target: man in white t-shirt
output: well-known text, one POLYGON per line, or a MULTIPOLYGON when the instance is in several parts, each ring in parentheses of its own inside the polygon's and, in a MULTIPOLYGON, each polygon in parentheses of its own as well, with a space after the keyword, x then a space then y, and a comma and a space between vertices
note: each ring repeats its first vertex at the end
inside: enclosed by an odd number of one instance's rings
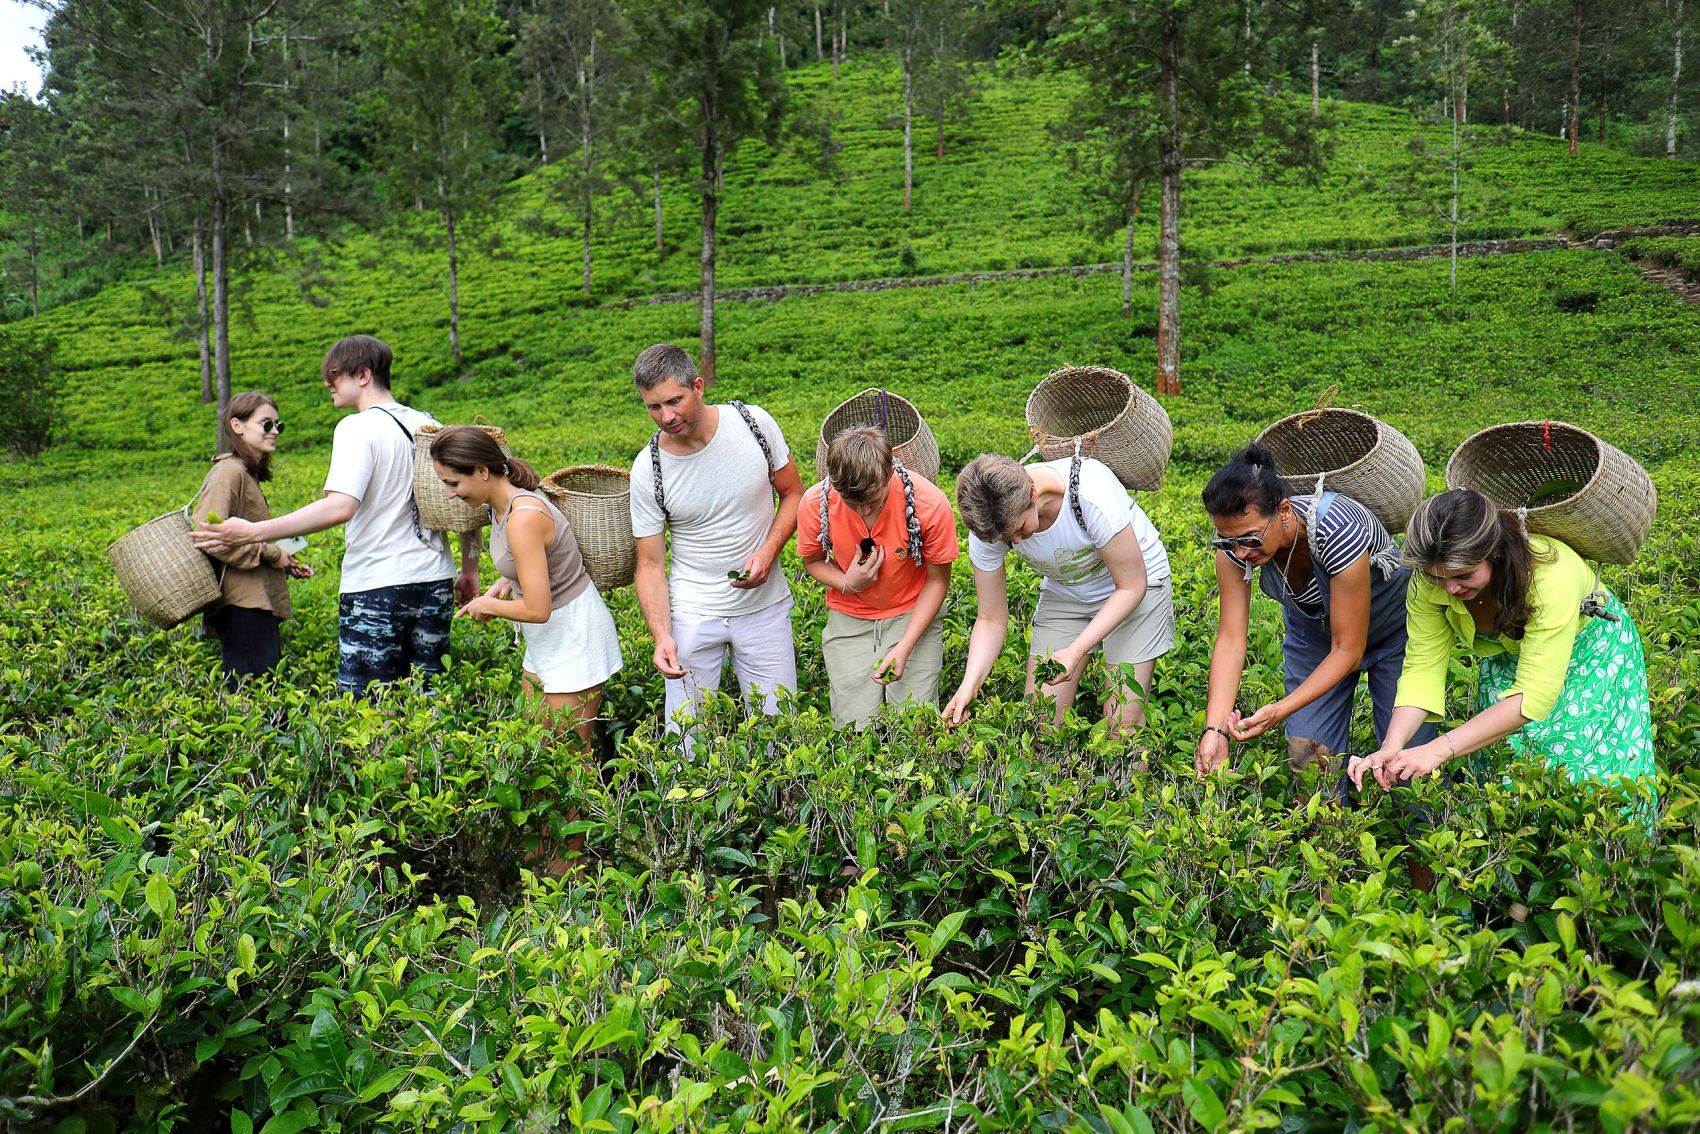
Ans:
POLYGON ((337 423, 323 497, 291 513, 256 524, 234 518, 196 530, 196 545, 207 551, 310 534, 346 523, 346 546, 340 575, 338 688, 342 692, 365 695, 370 685, 404 679, 413 668, 430 675, 442 671, 455 597, 467 602, 479 592, 479 532, 461 533, 459 579, 444 534, 420 530, 413 498, 414 432, 435 419, 396 402, 390 390, 391 349, 372 336, 358 335, 339 341, 325 356, 321 372, 336 408, 357 410, 337 423))
POLYGON ((796 666, 791 624, 793 603, 786 577, 775 564, 794 531, 803 490, 797 468, 777 422, 761 408, 736 402, 718 407, 703 403, 704 384, 690 355, 674 345, 660 343, 641 352, 634 366, 634 383, 659 431, 632 465, 630 512, 639 555, 634 588, 655 642, 654 663, 666 678, 666 712, 671 729, 680 710, 696 708, 706 693, 717 690, 727 651, 746 699, 760 693, 764 713, 777 713, 779 689, 796 689, 796 666))
POLYGON ((1030 641, 1026 690, 1054 697, 1058 722, 1073 703, 1089 657, 1101 649, 1112 676, 1104 711, 1114 735, 1142 727, 1156 659, 1171 650, 1177 640, 1168 557, 1155 528, 1108 467, 1093 459, 1069 458, 1023 467, 1008 457, 983 453, 965 468, 956 481, 959 509, 970 531, 969 550, 976 585, 977 609, 963 682, 943 712, 950 721, 961 722, 1003 647, 1009 622, 1005 560, 1011 549, 1044 577, 1030 641), (1124 664, 1132 667, 1138 691, 1119 672, 1124 664), (1037 675, 1038 664, 1048 658, 1056 672, 1037 675))

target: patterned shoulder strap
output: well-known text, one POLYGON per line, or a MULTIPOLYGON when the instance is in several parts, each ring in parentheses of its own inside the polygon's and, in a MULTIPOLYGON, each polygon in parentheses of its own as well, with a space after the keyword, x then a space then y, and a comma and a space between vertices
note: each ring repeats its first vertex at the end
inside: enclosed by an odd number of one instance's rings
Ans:
POLYGON ((1080 527, 1089 534, 1080 499, 1079 482, 1083 459, 1080 450, 1080 439, 1076 437, 1074 454, 1071 460, 1068 485, 1068 492, 1072 513, 1080 527))
MULTIPOLYGON (((916 508, 914 487, 911 475, 899 459, 894 456, 892 460, 894 471, 902 483, 904 492, 906 532, 906 550, 912 561, 921 565, 924 545, 923 535, 916 508)), ((820 541, 826 558, 830 563, 833 554, 828 513, 828 494, 830 490, 830 477, 826 477, 821 481, 819 507, 821 536, 820 541)))
POLYGON ((670 525, 671 517, 666 505, 663 484, 661 454, 659 443, 661 434, 658 429, 652 436, 648 445, 652 467, 652 485, 655 502, 663 517, 665 525, 670 525))
POLYGON ((820 487, 819 509, 820 541, 826 561, 831 563, 833 554, 828 513, 828 497, 830 490, 830 476, 823 476, 820 487))
MULTIPOLYGON (((417 500, 412 492, 410 479, 410 489, 409 500, 412 513, 412 528, 416 538, 432 549, 448 554, 448 543, 446 533, 434 531, 428 536, 422 526, 417 500)), ((408 441, 411 450, 415 449, 416 441, 414 433, 397 417, 381 406, 376 408, 396 424, 408 441)))
POLYGON ((776 471, 773 457, 769 443, 748 408, 743 402, 734 400, 731 404, 741 416, 760 447, 768 470, 770 481, 776 471))

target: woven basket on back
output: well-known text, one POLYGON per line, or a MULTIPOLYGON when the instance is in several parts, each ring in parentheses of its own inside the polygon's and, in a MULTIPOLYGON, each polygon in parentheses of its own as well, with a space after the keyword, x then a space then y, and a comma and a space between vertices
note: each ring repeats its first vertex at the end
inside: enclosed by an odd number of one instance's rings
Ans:
POLYGON ((161 629, 171 629, 219 598, 222 589, 209 557, 193 547, 190 524, 184 510, 175 510, 141 525, 106 548, 121 587, 143 617, 161 629))
POLYGON ((604 465, 584 465, 559 470, 543 480, 540 488, 568 518, 588 573, 597 589, 604 591, 631 584, 635 578, 636 550, 630 516, 630 473, 626 470, 604 465))
MULTIPOLYGON (((476 530, 491 523, 490 511, 483 505, 471 505, 457 498, 450 497, 436 473, 430 453, 431 444, 440 430, 435 425, 423 425, 415 432, 414 471, 413 491, 421 527, 428 530, 459 532, 476 530)), ((478 425, 498 442, 505 456, 510 453, 505 434, 501 429, 490 425, 478 425)))
POLYGON ((1656 515, 1657 496, 1649 474, 1628 455, 1580 427, 1558 422, 1531 421, 1488 427, 1465 440, 1448 459, 1445 477, 1448 488, 1467 487, 1481 492, 1503 509, 1527 508, 1527 530, 1560 540, 1585 559, 1624 564, 1631 562, 1646 539, 1656 515))
POLYGON ((1298 494, 1313 493, 1320 475, 1324 490, 1336 491, 1360 503, 1376 516, 1390 533, 1402 533, 1424 496, 1426 475, 1422 460, 1414 445, 1397 430, 1367 414, 1345 408, 1326 408, 1288 416, 1266 428, 1256 440, 1271 451, 1289 491, 1298 494))
POLYGON ((940 453, 932 431, 913 404, 902 397, 877 388, 868 388, 842 403, 829 414, 821 426, 815 458, 817 476, 825 476, 828 449, 832 440, 843 430, 865 426, 878 426, 884 428, 891 443, 894 457, 902 461, 906 469, 918 473, 930 481, 936 481, 940 465, 940 453))
POLYGON ((1164 408, 1123 373, 1101 366, 1079 366, 1055 370, 1034 389, 1026 404, 1026 424, 1041 455, 1049 461, 1073 455, 1077 438, 1080 452, 1107 465, 1127 489, 1152 492, 1160 488, 1172 450, 1173 434, 1170 420, 1164 408))

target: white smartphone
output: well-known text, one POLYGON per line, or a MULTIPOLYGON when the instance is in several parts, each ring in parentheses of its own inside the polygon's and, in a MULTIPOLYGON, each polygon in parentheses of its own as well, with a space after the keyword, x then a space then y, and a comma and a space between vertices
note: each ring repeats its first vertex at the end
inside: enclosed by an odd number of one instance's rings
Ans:
POLYGON ((291 555, 297 555, 308 547, 308 539, 303 536, 284 537, 276 541, 279 547, 291 555))

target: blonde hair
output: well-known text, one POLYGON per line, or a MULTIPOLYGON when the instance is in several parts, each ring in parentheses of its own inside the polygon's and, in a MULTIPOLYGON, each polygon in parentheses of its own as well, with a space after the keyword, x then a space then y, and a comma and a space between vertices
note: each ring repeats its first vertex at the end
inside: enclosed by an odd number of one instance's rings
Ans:
POLYGON ((1033 482, 1027 470, 1011 458, 997 454, 981 454, 967 465, 957 479, 958 504, 965 522, 972 533, 987 542, 1002 542, 1015 532, 1022 515, 1033 503, 1033 482))
POLYGON ((826 472, 831 484, 845 500, 857 504, 865 504, 877 497, 889 483, 893 472, 891 443, 885 432, 877 427, 865 426, 846 429, 838 433, 831 443, 827 453, 826 472))

